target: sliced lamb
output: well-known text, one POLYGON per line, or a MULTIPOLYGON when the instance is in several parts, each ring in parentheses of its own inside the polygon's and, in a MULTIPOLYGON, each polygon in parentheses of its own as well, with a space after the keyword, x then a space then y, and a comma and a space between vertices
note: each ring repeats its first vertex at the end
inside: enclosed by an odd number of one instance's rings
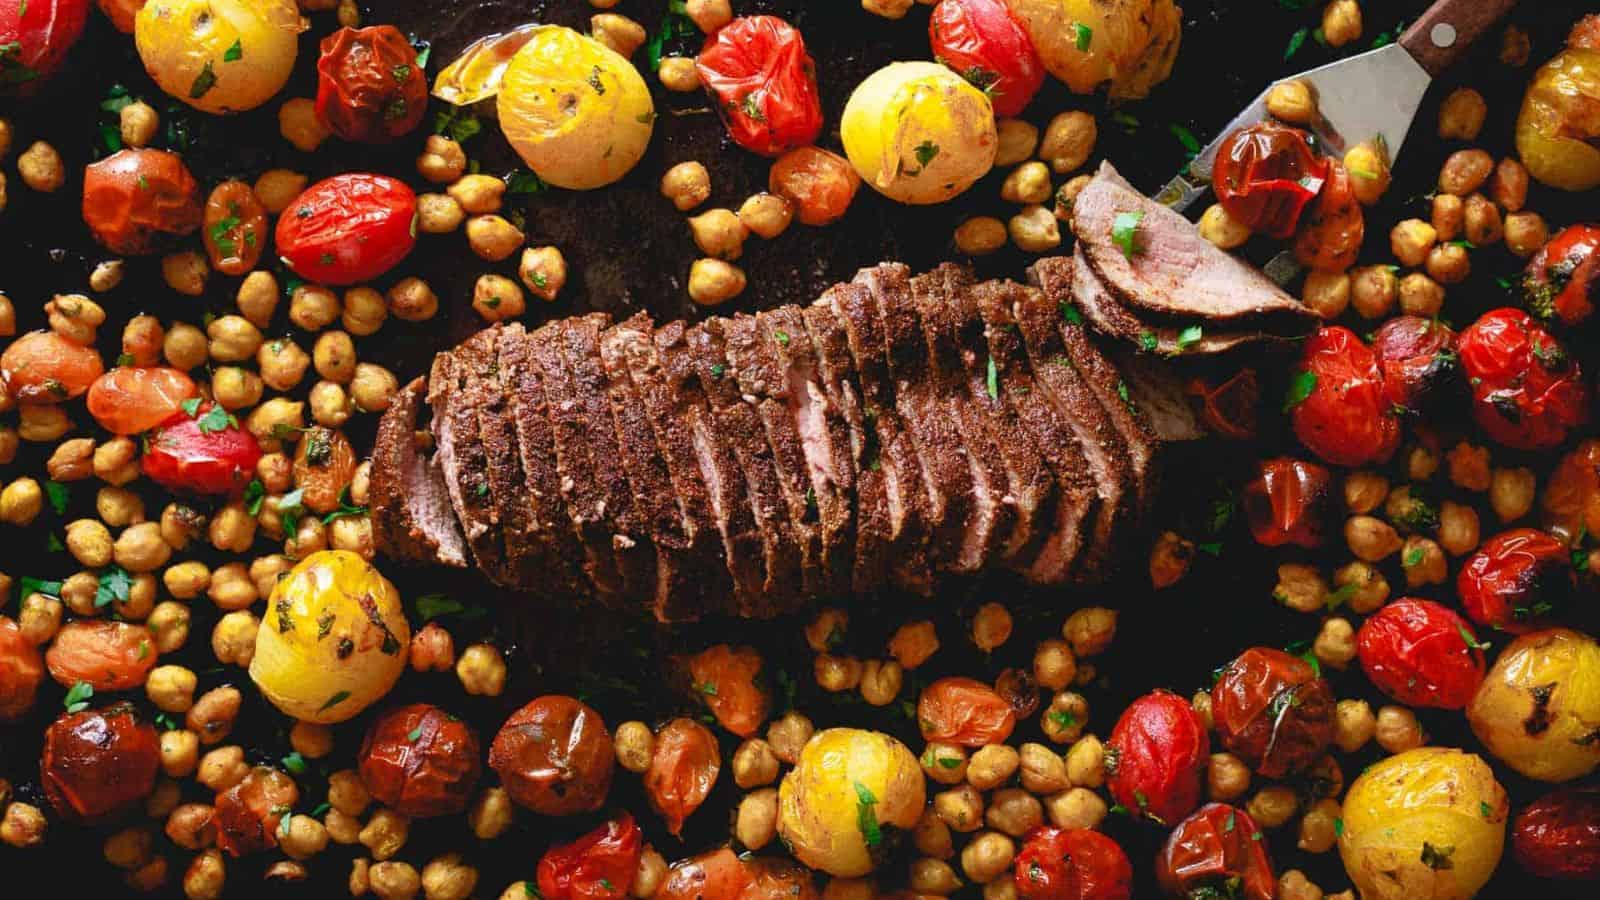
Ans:
MULTIPOLYGON (((1250 330, 1219 332, 1202 330, 1198 339, 1185 340, 1183 328, 1145 322, 1110 292, 1087 261, 1082 243, 1075 247, 1070 266, 1064 266, 1062 274, 1069 277, 1071 302, 1094 327, 1107 334, 1124 340, 1144 350, 1168 356, 1218 354, 1274 337, 1264 332, 1250 330)), ((1041 260, 1040 265, 1055 261, 1041 260)))
POLYGON ((515 583, 506 568, 504 545, 486 471, 487 460, 481 440, 478 410, 493 399, 492 389, 481 379, 497 363, 491 333, 485 329, 452 350, 450 367, 445 377, 448 387, 434 419, 435 436, 439 446, 440 460, 454 508, 478 568, 491 580, 501 584, 515 583))
POLYGON ((532 507, 526 496, 514 416, 511 412, 510 380, 508 371, 501 358, 502 335, 509 329, 522 330, 521 324, 486 328, 473 338, 484 343, 486 357, 494 361, 480 373, 468 376, 483 385, 484 399, 478 409, 479 432, 485 460, 484 473, 488 485, 493 519, 498 525, 504 543, 505 565, 513 585, 524 583, 528 574, 537 573, 544 563, 532 519, 532 507))
POLYGON ((1206 436, 1178 373, 1151 356, 1110 348, 1110 360, 1128 387, 1130 403, 1142 413, 1142 419, 1159 442, 1168 443, 1198 440, 1206 436))
POLYGON ((377 547, 387 555, 401 560, 432 561, 455 567, 467 566, 467 548, 454 513, 444 476, 435 460, 419 451, 417 426, 427 382, 420 376, 399 390, 380 422, 374 444, 370 491, 372 520, 377 547))

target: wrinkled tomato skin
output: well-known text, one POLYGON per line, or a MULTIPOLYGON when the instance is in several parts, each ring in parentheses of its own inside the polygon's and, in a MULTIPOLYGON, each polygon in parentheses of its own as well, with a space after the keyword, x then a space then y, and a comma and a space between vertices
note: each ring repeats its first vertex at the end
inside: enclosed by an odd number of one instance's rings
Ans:
POLYGON ((723 728, 741 737, 748 737, 754 734, 766 720, 770 702, 759 681, 763 660, 758 652, 748 647, 733 648, 726 644, 717 644, 691 657, 688 662, 693 691, 706 704, 723 728))
POLYGON ((255 269, 266 248, 267 240, 267 213, 251 186, 239 180, 229 180, 218 185, 207 198, 204 210, 202 239, 212 268, 227 275, 242 276, 255 269))
POLYGON ((229 495, 241 491, 252 478, 262 452, 254 436, 232 419, 222 429, 208 430, 201 425, 212 408, 212 404, 201 403, 193 416, 181 410, 149 433, 141 460, 142 472, 153 480, 173 491, 207 495, 229 495))
POLYGON ((996 115, 1002 117, 1017 116, 1027 107, 1044 82, 1045 70, 1030 38, 1013 17, 1003 0, 940 0, 931 14, 929 25, 930 44, 935 59, 958 73, 989 95, 996 115))
POLYGON ((1260 462, 1258 475, 1245 486, 1242 503, 1252 535, 1259 545, 1272 547, 1290 544, 1308 548, 1322 546, 1331 511, 1332 476, 1325 467, 1312 462, 1281 457, 1260 462))
POLYGON ((1570 431, 1588 420, 1589 392, 1578 363, 1542 326, 1521 310, 1503 307, 1485 314, 1460 334, 1457 344, 1464 373, 1472 389, 1474 421, 1494 440, 1509 447, 1528 450, 1548 449, 1562 443, 1570 431))
POLYGON ((163 250, 198 229, 204 217, 201 189, 180 156, 157 148, 124 149, 85 167, 82 218, 96 241, 112 252, 123 255, 143 255, 163 250))
POLYGON ((464 721, 431 704, 417 703, 390 709, 372 721, 358 756, 358 772, 369 793, 381 803, 411 818, 426 818, 459 813, 466 808, 481 771, 478 736, 464 721))
POLYGON ((824 226, 836 221, 846 213, 860 186, 860 176, 846 159, 821 148, 807 146, 788 152, 775 161, 769 172, 769 191, 792 203, 797 221, 810 226, 824 226))
POLYGON ((182 401, 198 396, 198 389, 192 379, 181 370, 170 367, 150 367, 140 368, 124 366, 109 370, 91 385, 86 399, 88 411, 100 426, 113 434, 134 435, 154 428, 180 411, 182 401))
POLYGON ((1202 425, 1211 433, 1227 440, 1243 441, 1254 439, 1257 429, 1259 404, 1261 395, 1258 377, 1253 368, 1243 368, 1218 384, 1204 377, 1195 377, 1185 388, 1185 393, 1192 398, 1191 406, 1197 406, 1202 425))
POLYGON ((158 653, 149 629, 144 625, 107 619, 80 619, 63 624, 45 655, 46 666, 55 682, 69 688, 82 680, 99 693, 130 690, 140 687, 151 669, 156 665, 158 653))
POLYGON ((1004 743, 1014 730, 1017 716, 1011 704, 990 686, 974 679, 959 677, 945 677, 937 680, 924 689, 918 700, 917 713, 922 736, 928 741, 939 741, 973 747, 1004 743))
POLYGON ((745 863, 730 849, 724 848, 675 862, 652 900, 738 900, 753 878, 745 863))
POLYGON ((328 130, 349 142, 386 143, 409 133, 420 124, 427 108, 428 86, 421 67, 416 65, 417 52, 402 33, 391 24, 360 28, 343 27, 322 39, 317 69, 319 78, 316 102, 316 116, 328 130))
POLYGON ((701 82, 712 97, 734 143, 766 157, 777 157, 786 151, 812 144, 822 129, 823 115, 815 78, 815 65, 798 30, 781 18, 765 15, 738 17, 710 35, 695 61, 701 82))
POLYGON ((1460 710, 1469 702, 1485 675, 1484 656, 1467 621, 1437 602, 1405 597, 1382 607, 1363 623, 1357 634, 1358 655, 1366 675, 1373 684, 1389 696, 1406 705, 1460 710))
POLYGON ((1518 815, 1512 825, 1512 847, 1514 856, 1521 867, 1537 877, 1563 880, 1582 881, 1600 880, 1600 788, 1569 787, 1555 791, 1533 802, 1518 815))
POLYGON ((296 275, 317 283, 340 286, 369 281, 390 270, 410 253, 416 242, 417 197, 407 185, 387 176, 363 173, 343 173, 313 184, 298 196, 278 219, 274 238, 280 256, 296 275))
POLYGON ((1213 184, 1220 203, 1233 219, 1255 231, 1277 239, 1286 239, 1293 234, 1305 208, 1317 195, 1328 175, 1328 162, 1314 154, 1304 132, 1269 120, 1232 131, 1219 148, 1213 168, 1213 184))
POLYGON ((1349 173, 1339 160, 1329 160, 1326 183, 1314 203, 1310 205, 1295 234, 1293 249, 1297 261, 1315 271, 1342 272, 1354 265, 1357 260, 1365 233, 1364 214, 1361 205, 1354 195, 1349 173))
POLYGON ((544 900, 623 900, 632 886, 642 853, 643 841, 641 832, 631 815, 625 812, 569 843, 553 846, 542 857, 537 868, 537 883, 544 900))
POLYGON ((1209 756, 1209 735, 1187 700, 1159 688, 1135 700, 1121 715, 1106 744, 1107 785, 1115 800, 1135 815, 1168 825, 1188 815, 1199 803, 1203 770, 1209 756))
POLYGON ((1371 350, 1350 330, 1341 326, 1323 327, 1307 340, 1293 385, 1314 377, 1309 393, 1289 410, 1296 438, 1321 459, 1337 465, 1357 466, 1386 461, 1398 446, 1401 428, 1385 392, 1383 375, 1371 350))
POLYGON ((572 697, 561 695, 540 696, 511 715, 494 738, 489 751, 489 763, 514 801, 542 815, 562 816, 594 811, 603 806, 611 783, 615 761, 613 743, 598 712, 572 697))
POLYGON ((235 786, 216 796, 213 818, 217 828, 216 846, 233 857, 237 857, 269 850, 277 846, 281 820, 298 800, 298 789, 293 779, 276 769, 257 767, 235 786))
POLYGON ((1522 634, 1545 626, 1548 613, 1562 606, 1578 586, 1567 545, 1548 533, 1530 528, 1518 528, 1501 533, 1482 543, 1461 568, 1457 582, 1458 596, 1463 608, 1476 624, 1513 634, 1522 634))
POLYGON ((649 766, 643 777, 643 783, 653 809, 665 819, 669 832, 676 836, 680 834, 685 820, 699 808, 715 784, 720 768, 720 753, 715 736, 705 727, 692 719, 678 718, 668 723, 657 733, 649 766))
POLYGON ((1157 877, 1165 892, 1174 897, 1213 896, 1199 892, 1206 888, 1224 892, 1214 896, 1238 897, 1242 900, 1274 900, 1276 879, 1263 834, 1253 819, 1243 809, 1215 802, 1200 808, 1174 828, 1157 859, 1157 877), (1226 884, 1234 878, 1239 879, 1237 891, 1227 893, 1226 884))
POLYGON ((88 17, 89 0, 0 0, 0 46, 13 47, 0 61, 0 93, 29 94, 59 67, 82 33, 88 17))
POLYGON ((52 331, 35 331, 18 337, 0 355, 0 378, 13 399, 24 404, 52 404, 78 397, 87 391, 104 371, 100 356, 94 349, 74 343, 52 331))
POLYGON ((1600 239, 1600 224, 1574 224, 1563 229, 1545 243, 1530 260, 1524 275, 1523 286, 1530 311, 1543 320, 1555 319, 1568 326, 1575 326, 1589 319, 1600 296, 1600 239))
POLYGON ((0 722, 14 722, 23 717, 32 706, 39 686, 44 680, 45 664, 37 648, 24 638, 17 623, 9 617, 0 616, 0 722))
POLYGON ((1014 860, 1014 881, 1018 895, 1026 900, 1128 900, 1132 895, 1132 867, 1124 851, 1113 839, 1091 829, 1063 829, 1052 827, 1036 827, 1028 833, 1014 860))
POLYGON ((102 710, 89 710, 61 715, 46 729, 40 765, 41 785, 53 808, 64 818, 76 822, 92 824, 112 820, 141 802, 152 791, 160 768, 159 739, 154 726, 142 720, 130 704, 117 704, 102 710))
POLYGON ((1213 726, 1223 747, 1236 755, 1261 776, 1276 779, 1305 770, 1323 756, 1332 740, 1334 698, 1330 687, 1305 660, 1275 648, 1257 647, 1247 650, 1226 666, 1211 692, 1213 726))
POLYGON ((739 894, 739 900, 820 900, 820 895, 811 871, 786 858, 761 857, 742 861, 749 880, 739 894))
POLYGON ((1454 350, 1455 333, 1441 321, 1414 316, 1398 316, 1387 321, 1372 334, 1371 347, 1381 370, 1390 404, 1416 413, 1439 404, 1435 401, 1454 396, 1460 373, 1460 361, 1454 350))
POLYGON ((1544 486, 1541 506, 1544 513, 1544 524, 1564 538, 1572 540, 1585 531, 1589 534, 1600 534, 1600 440, 1590 438, 1581 441, 1561 459, 1550 474, 1544 486))

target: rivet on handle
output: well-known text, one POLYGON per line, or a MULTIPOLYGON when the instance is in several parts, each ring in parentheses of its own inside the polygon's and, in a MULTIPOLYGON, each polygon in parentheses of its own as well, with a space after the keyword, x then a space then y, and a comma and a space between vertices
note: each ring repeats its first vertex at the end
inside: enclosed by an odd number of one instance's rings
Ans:
POLYGON ((1454 45, 1457 39, 1457 29, 1451 24, 1442 22, 1433 25, 1429 33, 1430 40, 1437 48, 1448 48, 1454 45))

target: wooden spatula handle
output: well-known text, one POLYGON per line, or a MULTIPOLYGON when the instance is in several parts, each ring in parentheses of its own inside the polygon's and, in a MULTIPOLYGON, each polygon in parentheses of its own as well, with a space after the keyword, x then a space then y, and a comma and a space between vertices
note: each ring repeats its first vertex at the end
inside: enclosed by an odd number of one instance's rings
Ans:
POLYGON ((1399 43, 1435 78, 1461 57, 1473 42, 1509 12, 1517 0, 1439 0, 1430 7, 1400 36, 1399 43))

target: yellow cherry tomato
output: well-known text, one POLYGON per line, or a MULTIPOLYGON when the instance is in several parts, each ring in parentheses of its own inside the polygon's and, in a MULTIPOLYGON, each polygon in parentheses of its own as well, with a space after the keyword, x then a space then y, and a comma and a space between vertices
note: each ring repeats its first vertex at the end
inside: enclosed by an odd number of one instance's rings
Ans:
POLYGON ((388 693, 406 666, 410 632, 397 588, 370 563, 351 551, 317 551, 299 562, 274 588, 256 639, 256 651, 248 672, 264 696, 283 712, 301 721, 326 724, 346 721, 388 693))
POLYGON ((1515 135, 1518 154, 1533 178, 1547 185, 1569 191, 1589 190, 1600 185, 1600 117, 1594 112, 1600 103, 1600 48, 1585 46, 1569 46, 1537 71, 1527 90, 1516 124, 1515 135))
POLYGON ((1600 768, 1600 646, 1593 638, 1573 630, 1558 628, 1522 635, 1504 648, 1466 710, 1473 731, 1491 754, 1522 775, 1539 781, 1562 782, 1582 777, 1600 768))
POLYGON ((136 15, 134 31, 137 49, 148 73, 164 91, 198 109, 219 114, 253 109, 271 99, 287 82, 295 62, 299 34, 307 28, 294 0, 148 0, 136 15))
POLYGON ((597 41, 563 26, 543 26, 533 29, 526 44, 511 59, 503 72, 497 97, 498 118, 505 136, 529 167, 546 182, 567 189, 592 189, 614 183, 635 166, 648 146, 656 115, 648 86, 629 60, 597 41))
POLYGON ((850 162, 865 182, 889 198, 908 204, 937 204, 959 195, 991 169, 999 145, 993 111, 988 96, 946 66, 928 62, 899 62, 883 67, 859 84, 846 103, 840 125, 841 139, 850 162))
POLYGON ((1424 746, 1381 760, 1362 773, 1351 785, 1343 803, 1339 849, 1346 870, 1364 900, 1464 900, 1475 895, 1493 874, 1502 854, 1509 807, 1507 794, 1484 759, 1457 749, 1424 746))
POLYGON ((779 833, 796 858, 809 867, 840 877, 859 877, 869 873, 889 849, 891 829, 909 830, 917 823, 925 804, 925 787, 922 771, 910 750, 894 738, 878 732, 838 727, 819 732, 806 744, 794 769, 785 776, 779 788, 779 833))
POLYGON ((1109 82, 1109 94, 1115 98, 1141 98, 1169 75, 1178 53, 1182 14, 1172 0, 1006 0, 1008 6, 1030 37, 1046 68, 1076 93, 1088 94, 1109 82))
POLYGON ((487 36, 472 43, 436 76, 432 89, 432 95, 455 106, 465 106, 496 96, 500 89, 505 70, 514 56, 532 38, 534 31, 543 26, 527 24, 503 33, 487 36))

